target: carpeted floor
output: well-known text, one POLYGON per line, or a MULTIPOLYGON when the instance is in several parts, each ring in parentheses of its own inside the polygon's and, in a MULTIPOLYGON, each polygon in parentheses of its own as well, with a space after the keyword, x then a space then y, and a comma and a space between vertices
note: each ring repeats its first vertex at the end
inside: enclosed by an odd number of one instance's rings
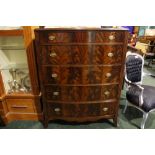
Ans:
MULTIPOLYGON (((142 119, 142 114, 140 111, 133 107, 129 106, 125 114, 122 113, 123 107, 124 109, 125 99, 125 92, 123 89, 120 101, 119 115, 118 120, 118 126, 117 128, 113 126, 113 124, 112 120, 101 120, 97 122, 91 123, 80 123, 82 124, 76 123, 71 123, 60 121, 50 122, 48 126, 48 129, 137 129, 140 127, 140 123, 142 119)), ((14 121, 6 125, 5 127, 0 126, 2 127, 0 127, 2 129, 43 129, 43 126, 41 122, 35 121, 14 121)), ((147 120, 145 128, 148 129, 155 129, 155 113, 151 113, 149 116, 148 120, 147 120)), ((143 84, 147 84, 150 85, 155 86, 155 78, 153 78, 149 76, 145 76, 143 82, 143 84)), ((151 73, 155 75, 155 67, 153 66, 154 67, 150 68, 145 67, 144 70, 145 73, 151 73)))

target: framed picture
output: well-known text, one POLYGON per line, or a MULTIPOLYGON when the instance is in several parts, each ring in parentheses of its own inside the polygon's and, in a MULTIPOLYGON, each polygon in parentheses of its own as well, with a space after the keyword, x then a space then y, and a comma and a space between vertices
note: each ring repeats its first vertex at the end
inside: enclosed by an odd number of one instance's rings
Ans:
POLYGON ((149 26, 141 26, 140 25, 139 30, 138 36, 144 36, 145 34, 145 30, 149 28, 149 26))

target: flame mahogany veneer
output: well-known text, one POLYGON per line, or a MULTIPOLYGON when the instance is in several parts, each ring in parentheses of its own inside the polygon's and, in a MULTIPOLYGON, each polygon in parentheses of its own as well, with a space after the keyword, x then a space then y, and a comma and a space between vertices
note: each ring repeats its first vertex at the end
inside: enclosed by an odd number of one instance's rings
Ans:
POLYGON ((118 109, 121 90, 122 86, 124 66, 127 44, 127 30, 121 29, 87 28, 82 29, 66 28, 51 28, 47 29, 41 28, 35 30, 35 36, 36 52, 38 71, 41 91, 44 116, 44 124, 46 128, 50 120, 62 119, 62 120, 79 122, 90 121, 95 121, 99 119, 113 119, 115 125, 117 126, 118 109))

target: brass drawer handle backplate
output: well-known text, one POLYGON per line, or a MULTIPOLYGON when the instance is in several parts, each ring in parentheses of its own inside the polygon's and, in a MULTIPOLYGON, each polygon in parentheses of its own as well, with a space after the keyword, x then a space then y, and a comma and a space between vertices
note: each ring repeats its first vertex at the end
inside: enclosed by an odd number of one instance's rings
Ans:
POLYGON ((108 55, 108 57, 113 57, 115 55, 111 52, 109 52, 108 55))
POLYGON ((56 37, 52 35, 50 37, 49 35, 49 40, 53 41, 54 39, 55 41, 56 37))
POLYGON ((53 92, 54 97, 55 96, 58 96, 59 94, 59 92, 53 92))
POLYGON ((50 54, 50 57, 56 57, 57 55, 53 50, 50 54))
POLYGON ((107 97, 108 95, 109 97, 110 93, 109 91, 105 91, 104 93, 107 97))
POLYGON ((109 77, 107 78, 111 77, 111 73, 106 73, 106 77, 109 77))
POLYGON ((106 107, 102 109, 104 112, 108 111, 108 108, 106 107))
POLYGON ((109 41, 110 39, 111 41, 115 39, 115 36, 111 34, 109 37, 109 41))
POLYGON ((58 75, 55 73, 54 73, 50 76, 53 78, 57 78, 58 75))
POLYGON ((59 108, 55 108, 54 111, 56 112, 60 112, 62 110, 59 108))

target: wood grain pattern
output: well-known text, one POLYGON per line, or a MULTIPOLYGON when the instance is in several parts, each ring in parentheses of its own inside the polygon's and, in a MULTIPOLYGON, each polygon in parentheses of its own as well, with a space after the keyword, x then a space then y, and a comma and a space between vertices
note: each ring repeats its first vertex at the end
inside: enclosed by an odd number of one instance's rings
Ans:
POLYGON ((112 118, 116 126, 117 124, 118 106, 120 96, 123 73, 127 41, 127 34, 125 30, 107 29, 69 29, 45 29, 43 28, 35 30, 37 51, 36 50, 38 68, 43 101, 44 115, 44 125, 47 126, 49 120, 60 119, 71 121, 83 122, 84 121, 97 120, 103 118, 112 118))
POLYGON ((78 67, 70 66, 71 67, 63 66, 47 66, 49 67, 44 67, 42 68, 44 84, 96 84, 109 83, 118 82, 119 80, 118 73, 119 75, 120 70, 120 66, 76 66, 78 67), (108 77, 107 73, 111 75, 108 77))
POLYGON ((34 101, 31 99, 27 100, 29 99, 22 100, 24 99, 15 99, 17 100, 13 99, 8 99, 6 100, 9 112, 20 113, 18 112, 23 113, 33 113, 35 112, 33 107, 34 101))
POLYGON ((54 65, 66 65, 83 64, 88 64, 89 60, 88 54, 90 49, 89 46, 56 46, 52 45, 54 46, 43 46, 41 52, 41 57, 42 57, 41 61, 43 65, 51 64, 54 65), (50 56, 50 54, 52 54, 55 53, 55 56, 50 56))
POLYGON ((53 101, 76 102, 82 102, 86 101, 93 102, 91 101, 109 100, 116 99, 116 101, 118 97, 117 93, 118 89, 118 85, 113 84, 109 84, 107 85, 89 86, 61 86, 57 85, 53 86, 46 86, 45 96, 48 101, 53 101), (54 95, 54 92, 58 92, 58 94, 54 95), (107 93, 108 91, 108 95, 107 93))
POLYGON ((86 104, 68 104, 54 103, 50 103, 49 101, 48 106, 48 114, 50 118, 50 116, 61 117, 86 117, 97 116, 108 115, 112 115, 114 112, 113 106, 116 104, 112 102, 108 103, 104 103, 86 104), (59 109, 61 111, 55 111, 55 109, 59 109), (105 108, 107 108, 107 111, 102 110, 105 108))
POLYGON ((100 42, 98 43, 102 42, 100 43, 107 42, 113 42, 111 43, 118 42, 123 42, 124 41, 125 33, 121 31, 122 32, 116 31, 107 31, 103 32, 96 32, 95 37, 95 42, 100 42), (112 40, 109 39, 109 35, 110 36, 113 35, 114 37, 114 39, 112 40))
POLYGON ((91 36, 91 32, 79 32, 81 31, 74 33, 76 32, 69 32, 59 31, 57 32, 44 32, 40 34, 41 36, 41 43, 55 43, 60 42, 58 43, 74 42, 90 42, 91 36), (50 36, 54 36, 56 38, 52 40, 49 39, 50 36))
POLYGON ((109 46, 111 45, 106 45, 102 46, 94 46, 93 54, 92 57, 93 55, 93 60, 92 64, 120 64, 122 62, 123 58, 123 46, 121 45, 109 46), (108 56, 110 54, 112 53, 113 55, 112 57, 108 56))
POLYGON ((122 42, 124 38, 125 37, 124 32, 112 31, 100 31, 102 32, 94 31, 65 31, 61 30, 63 31, 52 31, 54 32, 48 31, 44 31, 40 32, 41 40, 40 39, 41 44, 52 43, 66 43, 70 42, 81 43, 90 43, 97 42, 95 43, 112 42, 122 42), (112 40, 109 39, 109 37, 110 35, 112 35, 116 38, 112 40), (49 39, 51 36, 55 38, 51 40, 49 39))
POLYGON ((32 93, 35 95, 39 95, 40 91, 39 93, 39 87, 37 75, 36 63, 35 56, 34 48, 33 39, 33 33, 30 26, 25 26, 23 27, 24 41, 26 50, 28 62, 30 77, 31 81, 32 93))
POLYGON ((56 65, 80 65, 101 64, 117 64, 121 63, 123 54, 122 55, 123 46, 121 45, 103 45, 105 46, 101 45, 96 46, 95 45, 71 46, 67 46, 69 45, 63 46, 57 46, 51 45, 53 46, 43 46, 41 52, 41 63, 44 65, 49 65, 47 64, 56 65), (109 57, 108 54, 111 53, 114 55, 111 57, 109 57))

